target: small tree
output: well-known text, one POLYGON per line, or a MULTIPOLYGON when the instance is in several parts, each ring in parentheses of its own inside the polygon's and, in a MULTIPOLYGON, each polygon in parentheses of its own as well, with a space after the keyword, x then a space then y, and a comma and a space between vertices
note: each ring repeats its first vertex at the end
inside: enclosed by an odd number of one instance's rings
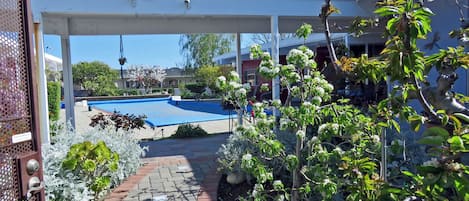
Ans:
MULTIPOLYGON (((244 152, 241 161, 241 169, 253 177, 256 183, 250 195, 254 200, 290 200, 294 201, 315 199, 328 200, 341 197, 348 200, 369 200, 378 199, 382 184, 379 180, 378 170, 379 146, 379 136, 380 126, 358 110, 351 106, 344 100, 338 103, 329 103, 333 86, 327 82, 318 70, 314 58, 314 52, 304 46, 291 50, 287 56, 287 65, 275 64, 269 54, 261 51, 260 45, 251 46, 251 57, 261 59, 259 70, 260 74, 270 79, 279 75, 282 84, 289 92, 293 98, 297 98, 301 102, 299 106, 294 107, 288 102, 282 104, 279 100, 253 104, 255 123, 251 126, 238 127, 234 135, 242 135, 246 143, 251 144, 244 152), (281 113, 279 130, 274 116, 269 116, 264 112, 268 106, 278 109, 281 113)), ((241 108, 247 105, 246 88, 241 84, 238 76, 234 73, 227 79, 221 76, 218 80, 218 84, 227 94, 226 99, 241 108)), ((303 25, 297 33, 297 37, 306 38, 312 32, 311 26, 303 25)))
POLYGON ((130 66, 128 69, 129 80, 137 82, 137 88, 145 88, 146 85, 145 82, 147 76, 147 72, 146 72, 148 67, 144 65, 130 65, 130 66))
POLYGON ((134 81, 137 82, 137 88, 143 88, 151 86, 155 81, 159 82, 160 83, 160 87, 162 87, 163 80, 165 79, 166 75, 166 74, 165 70, 160 68, 161 67, 146 65, 141 65, 131 65, 128 70, 129 72, 130 81, 134 81))
MULTIPOLYGON (((432 127, 424 131, 423 136, 419 141, 420 146, 425 146, 427 153, 433 158, 421 164, 416 164, 416 171, 403 171, 402 174, 413 180, 406 180, 406 185, 392 181, 388 184, 398 186, 398 188, 388 188, 388 192, 394 200, 413 199, 438 200, 469 200, 469 167, 461 161, 462 153, 468 152, 469 136, 467 136, 469 125, 469 110, 461 103, 469 99, 463 95, 451 92, 452 86, 457 78, 456 69, 469 67, 469 54, 465 52, 464 47, 449 47, 429 56, 417 47, 417 41, 426 38, 432 29, 430 24, 433 13, 422 1, 415 1, 411 0, 403 1, 387 1, 379 3, 375 13, 386 19, 386 28, 385 32, 389 39, 379 58, 368 58, 366 54, 358 58, 352 58, 342 57, 339 61, 334 53, 332 43, 328 43, 329 51, 335 67, 362 79, 370 78, 374 81, 387 80, 400 84, 393 88, 389 97, 378 104, 375 111, 376 117, 391 125, 399 132, 401 126, 394 120, 398 117, 402 120, 407 121, 415 131, 419 131, 422 124, 432 125, 432 127), (434 69, 439 73, 436 86, 427 86, 429 72, 434 69), (417 99, 424 111, 422 116, 407 104, 409 99, 417 99)), ((329 33, 328 17, 339 10, 332 5, 331 0, 327 0, 320 15, 324 24, 327 37, 329 33)), ((463 26, 450 34, 460 38, 462 42, 466 42, 467 26, 463 26)), ((368 20, 360 20, 354 25, 365 25, 371 21, 368 20)), ((433 47, 436 43, 436 39, 425 47, 433 47)), ((462 7, 459 2, 455 1, 461 12, 462 7)), ((360 29, 353 28, 360 33, 360 29)), ((386 175, 381 175, 385 180, 386 175)))
POLYGON ((163 82, 166 76, 166 71, 163 69, 159 67, 153 66, 155 67, 152 67, 150 75, 151 79, 155 80, 160 83, 160 88, 164 87, 163 86, 163 82))
POLYGON ((197 69, 195 75, 196 79, 201 81, 201 82, 205 84, 205 86, 210 88, 213 89, 215 88, 217 78, 222 75, 221 72, 221 68, 218 66, 204 66, 197 69))
POLYGON ((105 95, 117 95, 117 88, 115 82, 119 79, 117 71, 112 70, 107 64, 97 61, 93 62, 80 62, 73 65, 73 79, 74 83, 82 86, 86 90, 92 91, 92 95, 96 95, 100 96, 105 95))
POLYGON ((191 67, 212 66, 215 64, 213 60, 214 57, 231 51, 231 47, 233 43, 234 39, 234 35, 212 34, 186 34, 181 36, 179 43, 181 52, 186 59, 185 67, 191 67))

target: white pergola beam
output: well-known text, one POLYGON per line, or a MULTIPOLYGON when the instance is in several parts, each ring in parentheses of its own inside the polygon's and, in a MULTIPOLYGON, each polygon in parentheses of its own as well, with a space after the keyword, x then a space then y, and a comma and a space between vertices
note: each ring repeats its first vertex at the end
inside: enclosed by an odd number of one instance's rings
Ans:
MULTIPOLYGON (((167 16, 192 16, 196 15, 209 16, 270 16, 273 14, 280 16, 318 16, 324 0, 258 0, 254 1, 250 0, 192 0, 187 8, 184 0, 81 0, 33 0, 33 13, 61 13, 71 15, 92 15, 96 14, 103 15, 132 15, 137 16, 144 15, 167 16)), ((368 1, 361 2, 346 0, 338 0, 333 2, 335 6, 342 10, 340 15, 349 16, 370 16, 374 8, 364 4, 368 1)))
MULTIPOLYGON (((323 0, 263 0, 193 0, 187 8, 183 0, 66 0, 37 0, 32 2, 33 6, 33 13, 35 18, 43 18, 44 34, 93 35, 138 34, 162 34, 195 33, 270 33, 269 21, 272 15, 278 16, 279 33, 292 33, 304 22, 312 24, 316 32, 320 32, 322 26, 314 26, 314 24, 320 25, 319 13, 323 4, 323 0)), ((366 1, 360 1, 336 0, 333 5, 341 9, 341 13, 330 17, 331 23, 343 28, 351 22, 356 16, 368 17, 373 15, 373 7, 368 6, 366 1)))
MULTIPOLYGON (((109 16, 76 16, 68 20, 65 16, 54 14, 44 14, 43 18, 45 34, 52 34, 63 35, 67 33, 73 35, 104 35, 127 34, 164 34, 189 33, 270 33, 270 16, 233 17, 202 17, 198 16, 188 17, 153 17, 117 16, 113 17, 109 16), (67 20, 70 25, 70 30, 67 32, 67 20)), ((320 23, 319 17, 279 17, 279 33, 294 33, 303 23, 316 24, 320 23)), ((331 21, 338 27, 345 27, 351 23, 352 18, 344 17, 331 17, 331 21)), ((315 33, 322 32, 322 26, 314 26, 315 33)), ((339 32, 344 30, 335 30, 339 32)))

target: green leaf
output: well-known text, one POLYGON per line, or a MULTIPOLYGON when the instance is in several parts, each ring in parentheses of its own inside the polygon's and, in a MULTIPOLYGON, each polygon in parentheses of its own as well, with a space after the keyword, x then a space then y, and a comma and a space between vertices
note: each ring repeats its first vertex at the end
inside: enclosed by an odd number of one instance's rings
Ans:
POLYGON ((439 181, 441 177, 441 174, 427 174, 429 175, 425 176, 423 181, 425 185, 432 185, 439 181))
POLYGON ((454 124, 454 126, 456 130, 461 128, 462 126, 462 125, 461 121, 457 118, 453 116, 449 116, 452 121, 454 124))
POLYGON ((443 114, 442 117, 442 125, 445 126, 448 124, 449 120, 449 116, 445 114, 443 114))
POLYGON ((395 120, 392 119, 391 122, 393 126, 396 130, 399 134, 400 132, 400 127, 399 123, 395 120))
POLYGON ((401 12, 399 8, 398 7, 390 6, 385 6, 378 8, 373 12, 381 16, 386 16, 390 15, 399 14, 401 12))
POLYGON ((451 138, 447 140, 450 144, 451 150, 456 151, 467 151, 464 146, 464 143, 461 137, 459 136, 455 136, 451 137, 451 138))
POLYGON ((293 170, 298 167, 299 163, 299 159, 294 155, 291 155, 291 154, 286 157, 287 166, 288 170, 292 171, 293 170))
POLYGON ((439 136, 446 140, 449 136, 449 132, 445 129, 441 127, 435 126, 427 129, 423 132, 423 136, 439 136))
POLYGON ((77 165, 77 160, 73 158, 69 159, 65 159, 62 163, 62 167, 64 167, 66 169, 71 170, 75 170, 75 169, 77 165))
POLYGON ((445 140, 442 136, 424 136, 426 137, 422 137, 418 142, 421 144, 428 145, 441 146, 445 140))
POLYGON ((469 142, 468 143, 469 139, 469 134, 465 134, 460 137, 465 141, 465 144, 468 144, 469 142))
POLYGON ((383 127, 388 127, 388 124, 384 122, 378 122, 378 126, 383 127))
POLYGON ((412 178, 416 176, 417 175, 415 175, 412 173, 408 171, 402 171, 403 174, 407 176, 412 178))
POLYGON ((385 192, 389 194, 390 193, 392 193, 401 194, 399 193, 403 192, 403 190, 398 188, 394 188, 390 187, 391 188, 387 188, 386 187, 385 192))
POLYGON ((390 31, 389 32, 392 34, 395 33, 397 28, 397 24, 399 21, 399 19, 397 18, 393 18, 391 19, 387 22, 386 29, 390 31))
POLYGON ((96 164, 93 160, 87 159, 86 159, 82 166, 85 171, 89 172, 93 172, 96 168, 96 164))
POLYGON ((469 123, 469 116, 466 115, 462 113, 453 113, 454 116, 462 120, 467 123, 469 123))

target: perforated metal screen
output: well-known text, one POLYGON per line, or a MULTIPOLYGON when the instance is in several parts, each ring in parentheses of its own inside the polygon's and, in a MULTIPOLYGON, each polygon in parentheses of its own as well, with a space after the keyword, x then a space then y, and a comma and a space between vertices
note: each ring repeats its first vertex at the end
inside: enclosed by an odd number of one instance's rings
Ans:
POLYGON ((33 144, 31 140, 17 143, 12 143, 12 136, 15 135, 32 131, 31 114, 29 96, 30 92, 29 77, 30 76, 26 50, 27 45, 25 39, 24 27, 26 22, 25 17, 24 0, 0 0, 0 201, 18 200, 20 198, 18 173, 15 160, 19 155, 33 151, 33 144))

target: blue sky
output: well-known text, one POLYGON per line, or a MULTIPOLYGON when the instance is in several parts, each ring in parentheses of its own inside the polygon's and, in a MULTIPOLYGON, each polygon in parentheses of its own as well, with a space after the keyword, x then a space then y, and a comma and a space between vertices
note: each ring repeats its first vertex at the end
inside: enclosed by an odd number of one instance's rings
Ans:
MULTIPOLYGON (((135 64, 139 64, 158 65, 164 68, 177 66, 182 67, 184 60, 180 52, 179 43, 180 34, 168 34, 166 35, 123 35, 124 51, 124 55, 127 59, 127 64, 123 67, 135 64)), ((120 54, 119 48, 120 44, 119 39, 119 35, 108 35, 104 36, 70 36, 71 56, 72 65, 82 61, 101 61, 116 69, 120 68, 118 61, 120 54)), ((54 35, 44 35, 44 44, 45 52, 61 58, 61 51, 60 36, 54 35)), ((249 45, 250 41, 247 34, 246 39, 242 41, 242 46, 245 47, 249 45)))

